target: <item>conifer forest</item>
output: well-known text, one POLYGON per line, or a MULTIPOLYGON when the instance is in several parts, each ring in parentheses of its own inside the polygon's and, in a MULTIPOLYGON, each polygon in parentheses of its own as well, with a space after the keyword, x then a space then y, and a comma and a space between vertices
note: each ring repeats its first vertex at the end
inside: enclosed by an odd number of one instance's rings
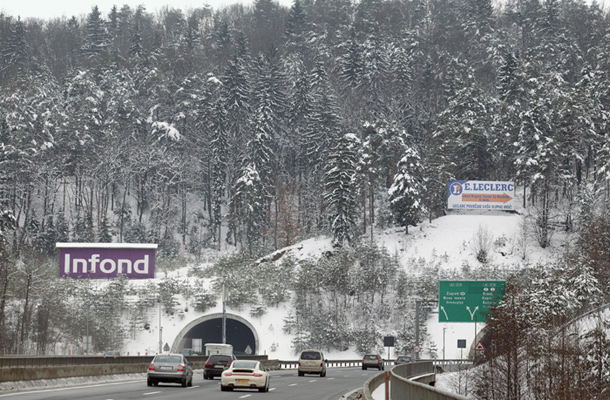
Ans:
MULTIPOLYGON (((106 15, 95 5, 87 15, 41 20, 0 13, 0 353, 52 354, 66 339, 82 337, 85 314, 65 317, 66 296, 95 311, 99 322, 90 321, 98 351, 120 347, 117 330, 128 336, 159 297, 166 296, 166 312, 174 312, 172 293, 180 292, 202 311, 219 301, 209 292, 195 292, 195 285, 169 280, 142 290, 127 328, 117 311, 116 297, 136 295, 122 279, 93 290, 81 283, 56 280, 56 242, 158 243, 159 267, 169 270, 207 258, 212 251, 222 254, 207 271, 194 269, 196 280, 238 268, 274 251, 323 234, 333 238, 336 254, 311 261, 308 275, 296 260, 284 260, 284 269, 261 268, 257 305, 236 297, 233 305, 264 308, 288 300, 295 304, 294 320, 284 321, 286 331, 308 319, 317 344, 370 348, 379 339, 366 328, 342 330, 352 318, 348 310, 356 305, 362 319, 375 314, 388 324, 414 314, 412 302, 403 301, 387 312, 375 306, 396 298, 433 294, 439 271, 429 264, 420 267, 429 273, 416 286, 405 277, 394 256, 368 242, 375 229, 394 227, 406 236, 417 225, 445 214, 448 180, 513 181, 519 187, 536 247, 551 247, 554 233, 567 232, 575 239, 555 266, 527 266, 509 281, 507 297, 523 304, 547 304, 535 321, 526 320, 514 306, 499 309, 489 329, 504 339, 486 373, 507 385, 477 387, 493 399, 602 399, 610 391, 609 338, 601 328, 579 344, 565 340, 553 351, 554 328, 591 306, 609 303, 610 258, 608 254, 610 190, 610 16, 600 3, 580 0, 366 0, 295 0, 289 7, 270 0, 255 0, 252 5, 150 10, 117 5, 106 15), (318 276, 323 294, 306 292, 311 276, 318 276), (567 290, 542 300, 550 281, 567 290), (521 346, 536 337, 547 339, 545 349, 521 346), (345 279, 324 280, 331 269, 345 279), (325 310, 313 323, 315 304, 325 310), (347 276, 368 276, 356 283, 347 276), (291 281, 289 294, 281 283, 291 281)), ((483 240, 478 268, 490 268, 485 256, 490 245, 483 240)), ((405 328, 402 338, 405 348, 410 347, 414 332, 405 328)), ((311 335, 295 341, 295 349, 314 343, 311 335)))

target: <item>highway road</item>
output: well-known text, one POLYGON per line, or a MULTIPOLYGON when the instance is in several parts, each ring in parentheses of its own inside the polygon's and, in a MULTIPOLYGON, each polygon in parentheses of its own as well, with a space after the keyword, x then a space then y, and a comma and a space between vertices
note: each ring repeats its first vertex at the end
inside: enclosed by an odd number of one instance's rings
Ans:
POLYGON ((341 396, 354 389, 361 388, 366 380, 380 372, 376 370, 363 370, 359 368, 329 368, 326 377, 322 378, 316 375, 307 375, 299 377, 296 370, 271 371, 270 392, 262 393, 255 390, 235 390, 231 392, 221 392, 219 377, 213 380, 203 380, 202 370, 196 370, 192 387, 184 388, 177 384, 161 383, 156 387, 147 387, 145 374, 142 379, 123 381, 111 381, 104 383, 83 384, 78 386, 60 387, 45 389, 38 389, 4 394, 0 393, 0 399, 31 400, 64 400, 68 399, 81 400, 113 400, 134 399, 157 400, 197 399, 214 400, 260 399, 291 400, 338 400, 341 396))

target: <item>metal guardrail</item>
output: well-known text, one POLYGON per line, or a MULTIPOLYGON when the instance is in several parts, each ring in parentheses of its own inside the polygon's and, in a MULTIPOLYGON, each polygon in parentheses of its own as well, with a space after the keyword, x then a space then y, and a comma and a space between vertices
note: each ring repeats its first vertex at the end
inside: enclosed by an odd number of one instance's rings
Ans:
MULTIPOLYGON (((361 358, 356 360, 327 360, 327 367, 334 368, 361 367, 362 363, 361 358)), ((298 361, 279 361, 280 365, 280 369, 294 369, 298 368, 298 361)), ((393 365, 393 361, 384 360, 384 365, 386 366, 393 365)))
MULTIPOLYGON (((71 366, 78 365, 132 364, 149 363, 155 355, 148 355, 146 356, 0 356, 0 368, 33 367, 71 366)), ((436 360, 432 361, 435 366, 443 369, 450 370, 459 364, 466 365, 471 365, 471 360, 436 360)), ((354 359, 350 360, 327 360, 328 367, 357 367, 361 366, 362 359, 354 359)), ((298 361, 290 360, 279 360, 278 362, 281 369, 296 369, 298 366, 298 361)), ((187 357, 192 363, 205 362, 209 356, 191 355, 187 357)), ((238 359, 254 359, 262 361, 268 360, 268 356, 265 355, 237 356, 238 359)), ((394 360, 384 360, 385 367, 393 366, 394 360)))

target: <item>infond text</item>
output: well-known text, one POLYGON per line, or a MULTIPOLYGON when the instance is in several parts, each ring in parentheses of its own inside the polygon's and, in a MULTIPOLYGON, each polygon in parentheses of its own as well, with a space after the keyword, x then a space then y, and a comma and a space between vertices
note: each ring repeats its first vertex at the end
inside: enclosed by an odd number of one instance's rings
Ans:
POLYGON ((134 279, 154 278, 154 265, 156 245, 137 244, 59 243, 57 245, 60 251, 60 267, 59 276, 67 278, 103 278, 124 277, 134 279))

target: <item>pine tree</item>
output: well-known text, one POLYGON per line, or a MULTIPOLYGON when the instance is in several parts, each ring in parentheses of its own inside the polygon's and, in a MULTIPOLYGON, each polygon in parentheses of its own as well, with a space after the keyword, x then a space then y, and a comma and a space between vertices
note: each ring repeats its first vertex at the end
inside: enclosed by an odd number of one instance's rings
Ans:
POLYGON ((329 78, 322 63, 318 62, 311 74, 310 80, 313 84, 311 88, 311 94, 313 102, 310 105, 311 109, 307 115, 306 130, 304 133, 306 143, 304 150, 310 165, 310 171, 319 171, 324 168, 326 158, 329 151, 334 145, 334 139, 337 135, 340 124, 336 102, 336 98, 333 94, 329 82, 329 78))
MULTIPOLYGON (((221 100, 227 116, 227 135, 228 141, 227 180, 232 185, 238 177, 239 173, 238 169, 244 158, 244 145, 247 141, 245 134, 248 130, 248 126, 251 109, 251 84, 249 75, 246 66, 250 62, 248 54, 247 42, 242 34, 238 36, 238 40, 234 56, 229 62, 227 66, 224 75, 220 78, 223 84, 222 89, 221 100)), ((231 186, 229 187, 229 197, 231 197, 231 186)))
POLYGON ((142 43, 142 38, 140 30, 140 25, 136 22, 134 26, 131 38, 131 41, 129 49, 129 53, 132 57, 139 58, 143 57, 144 49, 142 43))
POLYGON ((356 234, 355 227, 358 210, 357 199, 357 185, 356 180, 357 158, 360 142, 354 134, 344 134, 339 136, 335 146, 331 150, 328 161, 328 168, 325 174, 325 183, 324 198, 329 211, 330 224, 333 234, 333 241, 340 246, 351 243, 355 238, 356 234))
POLYGON ((465 179, 488 179, 493 175, 492 155, 490 149, 492 121, 490 121, 495 109, 495 100, 486 96, 478 87, 468 84, 465 88, 459 90, 450 100, 448 107, 440 116, 435 135, 440 135, 444 153, 447 158, 447 165, 455 176, 465 179))
POLYGON ((18 76, 23 80, 30 70, 31 63, 33 60, 33 51, 31 47, 30 42, 27 37, 27 31, 22 20, 20 18, 11 25, 10 36, 7 41, 3 43, 2 56, 4 63, 2 67, 2 76, 9 82, 13 77, 18 76))
POLYGON ((112 236, 111 227, 109 226, 109 222, 107 217, 103 217, 101 220, 99 227, 98 225, 97 241, 101 243, 111 243, 113 240, 112 236))
POLYGON ((342 55, 338 63, 338 74, 348 89, 357 89, 360 85, 363 78, 362 76, 364 68, 362 57, 362 52, 363 52, 356 36, 355 30, 353 28, 350 32, 350 37, 346 44, 342 47, 342 55))
POLYGON ((307 13, 300 0, 294 0, 285 23, 284 37, 286 41, 286 48, 288 52, 293 52, 300 55, 301 58, 308 59, 308 55, 311 51, 308 44, 312 40, 311 23, 307 13))
POLYGON ((423 198, 424 198, 423 172, 419 154, 414 148, 408 148, 398 164, 397 171, 392 184, 389 190, 390 200, 390 205, 397 223, 405 227, 406 234, 408 232, 408 226, 417 224, 420 220, 424 210, 423 198))
POLYGON ((384 38, 374 35, 370 35, 362 46, 363 58, 362 85, 365 89, 366 97, 366 108, 370 112, 384 112, 387 106, 385 97, 386 83, 388 79, 389 62, 388 58, 389 48, 386 44, 384 38))
POLYGON ((87 33, 84 40, 84 43, 81 48, 83 52, 90 56, 97 56, 109 47, 109 36, 107 31, 105 22, 102 17, 101 13, 98 6, 93 6, 92 11, 87 15, 86 27, 87 33))
POLYGON ((255 245, 261 238, 261 231, 265 225, 267 204, 269 195, 266 190, 254 163, 250 163, 241 170, 241 175, 236 181, 233 190, 233 194, 229 202, 229 210, 230 228, 234 231, 229 231, 229 235, 233 235, 237 242, 241 243, 244 238, 246 241, 249 254, 252 254, 255 245))

